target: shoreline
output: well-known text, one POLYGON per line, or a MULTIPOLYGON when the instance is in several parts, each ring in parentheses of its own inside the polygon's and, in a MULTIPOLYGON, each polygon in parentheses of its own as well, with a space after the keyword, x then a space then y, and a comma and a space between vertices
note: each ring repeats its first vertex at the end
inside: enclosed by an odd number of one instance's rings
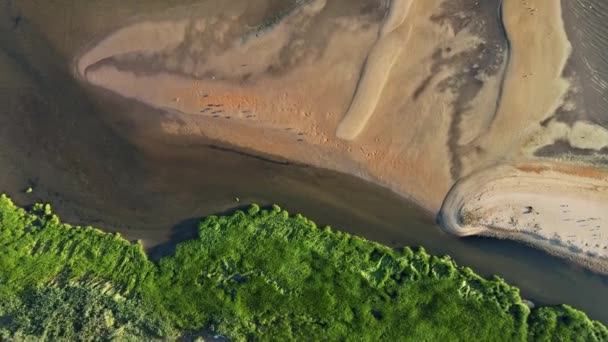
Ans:
MULTIPOLYGON (((399 317, 416 311, 431 310, 432 316, 418 314, 415 326, 429 321, 443 323, 444 329, 434 337, 441 338, 450 335, 469 341, 483 331, 486 337, 502 335, 509 332, 523 342, 542 334, 572 334, 602 337, 608 334, 605 326, 569 304, 538 307, 522 297, 519 288, 496 276, 486 278, 464 265, 457 265, 450 256, 438 256, 427 253, 424 248, 405 248, 398 250, 361 238, 317 226, 315 222, 300 214, 293 215, 276 205, 264 210, 255 204, 229 215, 211 215, 199 220, 199 234, 180 244, 175 253, 155 263, 144 251, 141 242, 129 242, 119 234, 106 233, 92 226, 73 226, 62 222, 48 204, 37 203, 30 211, 14 205, 10 198, 2 194, 0 200, 1 245, 9 256, 1 261, 9 279, 13 279, 2 293, 2 299, 17 304, 5 310, 9 317, 27 312, 33 319, 4 332, 20 336, 32 321, 44 326, 70 325, 75 315, 67 316, 68 322, 56 321, 56 314, 39 317, 27 310, 29 303, 46 303, 24 289, 40 288, 62 292, 63 305, 54 311, 80 312, 83 288, 93 295, 85 298, 94 319, 87 317, 77 328, 65 329, 73 337, 92 330, 80 327, 95 326, 105 316, 121 318, 107 325, 107 329, 93 331, 115 337, 126 326, 145 327, 127 331, 138 339, 172 340, 201 329, 218 332, 235 339, 257 336, 284 336, 285 326, 272 323, 286 314, 253 304, 259 302, 260 295, 282 308, 289 303, 296 303, 288 309, 296 317, 319 317, 330 329, 312 329, 318 336, 326 336, 329 330, 336 339, 365 334, 371 340, 400 335, 410 327, 397 325, 394 320, 378 320, 382 325, 362 325, 352 319, 352 313, 338 310, 344 302, 353 303, 349 307, 373 297, 366 305, 389 317, 399 317), (261 314, 276 316, 267 324, 251 328, 247 323, 261 314), (129 315, 132 307, 115 306, 118 301, 132 305, 149 318, 143 323, 138 319, 141 315, 129 315), (35 276, 23 277, 22 265, 33 267, 42 263, 43 267, 35 276), (344 280, 329 288, 317 285, 338 277, 344 280), (460 335, 463 317, 462 308, 467 308, 464 319, 470 328, 460 335), (330 307, 309 305, 316 298, 322 298, 330 307), (385 299, 382 292, 392 293, 399 306, 385 299), (435 310, 438 297, 441 303, 450 303, 445 310, 435 310), (24 222, 39 222, 33 229, 24 229, 24 222), (353 291, 345 292, 342 283, 353 283, 353 291), (225 293, 226 288, 241 299, 236 301, 225 293), (546 322, 546 312, 553 315, 554 324, 546 322), (561 317, 569 323, 556 329, 561 317), (229 323, 209 326, 210 322, 225 321, 229 323), (352 323, 349 329, 344 329, 344 321, 352 323), (238 319, 231 322, 227 317, 233 317, 236 312, 238 319), (487 323, 478 317, 493 317, 487 323), (150 331, 150 323, 160 328, 150 331), (50 248, 41 248, 43 240, 50 248), (65 282, 55 281, 60 275, 65 282), (64 264, 75 265, 66 270, 64 264), (110 301, 98 301, 106 296, 110 301), (336 312, 343 312, 337 319, 336 312)), ((310 320, 296 320, 294 324, 301 324, 287 337, 309 338, 310 320)), ((415 333, 422 338, 434 333, 424 328, 415 333)))
MULTIPOLYGON (((564 72, 572 53, 572 47, 565 30, 561 3, 557 2, 529 5, 514 1, 504 0, 501 7, 502 21, 510 49, 509 65, 504 77, 499 108, 487 133, 479 137, 479 147, 490 150, 494 158, 483 159, 471 154, 475 167, 469 168, 469 173, 456 182, 445 198, 438 216, 441 229, 456 236, 482 236, 513 240, 575 263, 602 274, 608 274, 608 254, 602 242, 590 240, 599 240, 605 228, 599 225, 593 227, 595 234, 580 233, 580 227, 572 227, 568 224, 572 218, 564 218, 564 222, 551 222, 552 228, 541 227, 542 223, 535 222, 515 209, 525 212, 532 209, 531 203, 548 203, 553 192, 558 197, 575 200, 577 196, 564 189, 576 191, 591 182, 583 177, 576 178, 576 174, 588 173, 601 178, 597 197, 607 197, 608 191, 604 183, 608 178, 604 168, 587 167, 583 157, 577 163, 569 164, 563 160, 535 158, 532 151, 553 142, 543 136, 557 136, 561 133, 559 125, 554 123, 544 127, 543 122, 549 122, 563 106, 569 106, 566 97, 574 86, 564 72), (531 178, 530 174, 517 169, 519 160, 525 160, 533 173, 554 174, 556 183, 550 184, 543 179, 531 179, 527 186, 547 192, 545 197, 529 192, 520 184, 531 178), (475 209, 479 212, 463 211, 466 206, 472 203, 477 195, 490 203, 479 204, 475 209), (506 186, 509 182, 513 183, 502 192, 486 188, 487 183, 506 186), (494 222, 496 218, 509 218, 511 222, 494 222), (551 230, 553 235, 541 232, 542 228, 551 230), (581 241, 581 235, 585 236, 588 241, 581 241), (502 160, 502 165, 497 165, 497 160, 502 160), (542 122, 537 128, 535 122, 542 122), (510 132, 524 132, 514 135, 510 132), (517 220, 529 221, 523 224, 517 220), (536 27, 532 31, 525 28, 536 27), (550 41, 545 36, 553 36, 550 41)), ((578 208, 579 213, 587 213, 591 216, 608 211, 608 198, 598 198, 592 210, 587 207, 578 208)), ((602 148, 601 139, 593 139, 591 134, 584 142, 591 147, 602 148)), ((553 213, 545 216, 564 214, 550 208, 543 208, 553 213)), ((574 133, 565 136, 566 141, 574 141, 574 133)), ((536 213, 541 222, 544 214, 536 213)))
MULTIPOLYGON (((102 5, 60 2, 53 6, 34 6, 28 1, 14 3, 26 17, 18 35, 5 30, 6 51, 0 66, 10 72, 2 74, 6 86, 2 141, 6 148, 0 158, 6 167, 1 180, 3 191, 11 194, 22 206, 38 201, 52 203, 59 216, 75 224, 93 224, 111 232, 120 232, 131 241, 142 237, 152 246, 178 241, 197 229, 189 219, 232 210, 237 195, 243 203, 277 203, 291 212, 308 213, 316 222, 342 228, 346 232, 398 248, 405 245, 423 246, 436 255, 451 255, 460 264, 470 266, 488 277, 499 271, 507 280, 521 287, 523 296, 548 305, 564 302, 586 309, 595 318, 607 322, 608 299, 601 296, 606 290, 606 277, 544 252, 513 241, 488 238, 459 239, 438 229, 434 222, 435 210, 421 218, 399 194, 397 188, 416 196, 423 187, 442 193, 444 186, 434 186, 444 181, 434 172, 448 163, 448 158, 411 137, 411 131, 420 130, 420 136, 430 134, 420 123, 427 122, 432 129, 431 140, 444 145, 444 132, 430 125, 435 119, 450 120, 443 112, 428 117, 418 108, 429 92, 437 97, 436 86, 444 74, 434 74, 426 90, 421 90, 419 100, 408 110, 392 104, 400 122, 394 121, 385 105, 376 115, 397 129, 375 128, 381 121, 373 119, 370 129, 384 141, 392 139, 391 150, 400 149, 399 143, 404 141, 425 156, 417 160, 405 153, 399 157, 409 158, 410 169, 400 166, 401 173, 389 176, 399 184, 387 186, 385 181, 375 180, 382 188, 341 173, 319 171, 315 168, 286 167, 203 147, 203 134, 178 136, 159 129, 159 121, 179 120, 179 115, 164 114, 138 101, 127 99, 112 91, 75 81, 68 67, 75 54, 91 40, 124 23, 135 13, 145 20, 149 13, 164 9, 166 3, 155 1, 126 5, 114 0, 102 5), (411 177, 417 168, 433 177, 411 177), (24 56, 24 65, 16 65, 11 56, 24 56), (435 169, 422 168, 429 159, 443 164, 432 165, 435 169), (52 19, 65 14, 73 18, 69 22, 52 19), (32 194, 22 193, 30 184, 35 188, 32 194), (405 131, 402 122, 409 122, 412 129, 405 131), (153 144, 161 140, 167 143, 164 147, 153 144), (577 292, 570 289, 573 283, 577 284, 577 292)), ((199 120, 202 134, 218 124, 226 128, 215 135, 233 141, 237 135, 246 133, 257 143, 269 141, 317 154, 307 143, 274 139, 275 132, 271 130, 267 141, 265 127, 245 130, 239 126, 246 121, 231 113, 232 119, 199 120)), ((403 99, 420 80, 400 66, 387 89, 401 89, 403 99)), ((460 126, 467 131, 452 141, 467 141, 483 123, 467 114, 460 126)), ((297 119, 298 126, 287 126, 302 130, 319 121, 288 110, 283 116, 297 119)), ((415 48, 397 62, 402 64, 411 58, 422 69, 427 68, 427 61, 419 58, 415 48)), ((495 21, 495 5, 481 2, 488 9, 475 18, 495 21)), ((366 139, 353 147, 352 156, 358 156, 358 146, 374 142, 366 127, 366 139)), ((320 70, 332 76, 344 74, 346 59, 336 71, 320 70)), ((354 175, 359 168, 340 159, 340 163, 354 175)), ((451 40, 447 43, 457 55, 463 50, 451 40)), ((484 99, 494 104, 494 93, 484 91, 484 99)), ((218 96, 212 103, 229 105, 229 101, 218 96)), ((249 143, 247 151, 264 154, 249 143)), ((284 92, 291 97, 293 88, 286 84, 284 92)), ((495 30, 492 42, 501 43, 495 30)), ((202 12, 185 8, 195 16, 202 12)), ((455 64, 450 62, 439 66, 450 68, 455 64)), ((328 158, 344 158, 345 152, 328 158)), ((322 77, 318 87, 329 83, 322 77)), ((180 113, 191 118, 198 113, 180 113)), ((383 97, 381 107, 391 97, 383 97)), ((379 166, 388 169, 391 164, 385 163, 379 166)), ((354 2, 343 2, 350 9, 354 2)), ((164 87, 154 82, 150 87, 164 87)), ((339 102, 342 97, 332 93, 339 102)))
POLYGON ((569 169, 563 165, 558 165, 551 163, 528 163, 515 166, 500 165, 480 171, 460 181, 455 185, 446 198, 438 216, 441 228, 448 233, 462 237, 476 235, 514 240, 542 250, 552 255, 576 262, 598 273, 608 274, 608 262, 607 241, 595 243, 604 232, 608 235, 608 228, 604 223, 608 217, 597 208, 608 208, 608 196, 606 192, 608 185, 608 176, 592 169, 585 175, 575 168, 569 169), (585 222, 594 221, 594 228, 590 227, 585 222))
MULTIPOLYGON (((323 15, 326 1, 315 1, 290 14, 273 29, 244 43, 229 43, 229 47, 207 53, 204 64, 189 58, 178 72, 162 69, 150 73, 138 72, 147 66, 144 62, 133 62, 149 55, 167 56, 178 46, 193 44, 186 31, 204 35, 209 21, 139 21, 112 32, 75 58, 73 70, 83 83, 102 88, 168 113, 159 120, 160 129, 148 135, 161 134, 178 139, 202 136, 242 150, 352 175, 385 188, 406 199, 432 217, 440 217, 442 230, 459 235, 501 236, 529 244, 558 256, 568 255, 567 249, 506 231, 469 227, 465 234, 457 228, 457 220, 448 214, 455 189, 499 160, 513 160, 536 147, 534 138, 548 133, 534 126, 535 122, 544 120, 558 108, 570 84, 560 75, 572 50, 563 28, 560 3, 555 3, 529 8, 514 0, 504 0, 499 13, 510 50, 505 74, 483 74, 486 90, 498 85, 499 103, 485 130, 481 126, 464 144, 452 130, 464 130, 484 113, 484 106, 472 109, 463 122, 453 110, 455 95, 449 91, 424 91, 428 88, 439 88, 443 78, 455 77, 449 67, 436 67, 434 59, 418 65, 425 58, 451 58, 460 53, 474 51, 481 38, 465 30, 458 32, 444 24, 436 25, 421 18, 436 14, 438 1, 424 3, 396 2, 407 10, 402 19, 413 19, 401 25, 403 36, 383 39, 384 25, 394 26, 391 22, 373 21, 340 27, 331 22, 326 29, 333 32, 319 51, 325 51, 324 59, 312 63, 306 47, 292 69, 273 75, 266 72, 294 34, 302 34, 297 23, 310 22, 323 15), (366 90, 365 74, 369 60, 380 41, 391 54, 379 53, 377 60, 390 59, 390 64, 378 64, 376 72, 385 71, 381 89, 366 90), (363 98, 365 119, 350 115, 353 104, 363 98), (344 123, 354 120, 358 129, 342 135, 344 123), (417 47, 420 51, 405 59, 401 50, 409 52, 408 47, 417 47), (160 32, 174 32, 155 41, 148 38, 160 32), (524 32, 532 25, 542 25, 532 36, 524 32), (405 91, 414 94, 411 100, 403 100, 405 91), (340 52, 347 50, 353 52, 346 60, 340 52), (545 61, 546 50, 553 51, 551 60, 545 61), (557 38, 548 42, 543 38, 554 33, 557 38), (137 47, 126 43, 140 37, 137 47), (340 64, 340 73, 328 72, 340 64), (433 138, 445 134, 448 142, 433 138), (353 44, 353 37, 361 37, 361 43, 353 44), (537 94, 533 90, 541 88, 546 90, 537 94), (256 65, 245 64, 254 59, 256 65), (450 120, 459 122, 454 128, 450 120)), ((573 259, 588 267, 594 258, 572 254, 573 259)), ((175 68, 175 60, 167 57, 160 61, 175 68)), ((236 32, 221 39, 240 41, 236 32)), ((591 266, 607 274, 608 267, 591 266)))
MULTIPOLYGON (((327 169, 350 174, 387 188, 423 208, 429 213, 436 213, 452 183, 449 168, 443 161, 449 156, 449 149, 443 141, 430 139, 427 132, 438 130, 447 133, 450 128, 448 118, 453 108, 445 104, 454 101, 453 93, 429 91, 455 70, 449 68, 425 81, 437 57, 432 54, 437 47, 452 43, 456 45, 451 55, 474 51, 478 40, 473 32, 455 33, 444 24, 438 25, 425 19, 436 12, 439 0, 410 7, 412 22, 405 26, 420 27, 407 42, 417 46, 432 39, 433 44, 418 50, 416 59, 408 60, 401 52, 377 108, 378 113, 371 118, 365 130, 353 141, 345 141, 336 136, 336 131, 342 121, 357 88, 357 80, 381 28, 381 22, 363 22, 344 27, 328 24, 335 32, 328 38, 326 57, 315 64, 302 63, 279 77, 264 74, 254 75, 247 82, 235 81, 228 75, 202 79, 163 71, 150 74, 131 73, 108 62, 97 62, 98 57, 111 62, 109 56, 139 49, 153 51, 162 50, 145 45, 142 40, 141 47, 125 46, 122 42, 126 36, 157 31, 150 22, 113 31, 99 42, 103 42, 76 56, 74 71, 81 81, 95 87, 101 87, 124 97, 136 100, 158 109, 169 109, 168 114, 161 119, 161 133, 171 136, 203 136, 235 146, 327 169), (416 115, 420 111, 430 119, 414 123, 401 119, 407 108, 416 108, 406 115, 416 115), (402 91, 416 94, 413 103, 403 103, 402 91), (405 72, 412 81, 396 87, 405 72), (417 59, 432 57, 421 70, 417 59), (341 73, 329 72, 336 65, 341 65, 341 73), (392 138, 396 134, 403 136, 403 142, 392 138), (352 51, 348 59, 344 57, 344 50, 352 51), (419 84, 425 84, 430 90, 419 89, 419 84), (150 84, 159 84, 159 89, 150 89, 150 84), (91 69, 82 65, 91 63, 91 69)), ((270 42, 263 37, 249 43, 251 48, 262 45, 271 50, 283 40, 283 31, 290 31, 283 22, 273 31, 266 34, 277 38, 270 42)), ((241 50, 248 47, 230 49, 222 55, 233 60, 243 57, 241 50)), ((227 67, 217 63, 217 71, 227 67)), ((285 20, 296 20, 297 13, 285 20)), ((307 18, 310 11, 300 14, 307 18)), ((175 26, 181 30, 182 22, 175 26)))

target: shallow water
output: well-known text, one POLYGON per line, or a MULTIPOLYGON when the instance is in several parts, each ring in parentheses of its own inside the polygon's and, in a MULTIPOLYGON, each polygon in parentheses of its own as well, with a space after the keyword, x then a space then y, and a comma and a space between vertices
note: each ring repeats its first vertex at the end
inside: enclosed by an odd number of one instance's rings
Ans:
POLYGON ((608 90, 608 57, 606 53, 608 45, 608 2, 601 0, 562 0, 564 23, 573 48, 570 65, 576 72, 574 76, 580 91, 579 111, 582 118, 606 127, 608 123, 608 98, 606 94, 608 90))
MULTIPOLYGON (((201 216, 230 211, 240 205, 255 202, 265 205, 277 203, 293 213, 300 212, 322 225, 329 225, 392 246, 423 246, 432 254, 449 254, 460 264, 469 266, 485 276, 497 274, 521 288, 523 296, 543 304, 567 303, 585 311, 592 317, 608 324, 608 277, 600 276, 531 248, 511 242, 480 238, 458 239, 443 233, 434 223, 433 217, 391 192, 353 177, 233 150, 229 147, 202 139, 177 139, 155 134, 159 119, 163 114, 96 89, 90 89, 76 82, 68 71, 65 52, 41 33, 40 23, 29 21, 26 16, 14 29, 12 15, 0 18, 5 21, 0 25, 0 169, 0 190, 13 196, 20 205, 39 201, 50 201, 59 215, 68 222, 94 225, 112 231, 119 231, 127 238, 144 240, 154 258, 170 252, 175 243, 193 236, 196 222, 201 216), (25 195, 20 192, 30 185, 34 187, 33 195, 25 195)), ((68 39, 64 46, 70 46, 77 43, 68 39)))

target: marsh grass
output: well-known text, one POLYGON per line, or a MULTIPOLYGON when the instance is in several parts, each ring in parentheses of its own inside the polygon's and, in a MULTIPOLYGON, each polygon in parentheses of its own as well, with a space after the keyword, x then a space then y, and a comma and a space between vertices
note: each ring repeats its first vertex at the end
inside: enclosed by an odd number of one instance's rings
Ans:
POLYGON ((301 215, 293 216, 276 205, 266 211, 253 204, 247 212, 239 211, 230 216, 209 217, 200 222, 198 238, 181 243, 174 254, 154 263, 148 259, 141 245, 129 243, 119 236, 88 227, 74 227, 59 222, 49 206, 40 204, 27 211, 13 205, 5 195, 0 200, 0 317, 0 337, 39 336, 48 340, 69 340, 76 336, 82 340, 129 340, 175 339, 178 333, 208 328, 236 341, 253 340, 287 341, 292 340, 348 340, 367 341, 390 340, 433 341, 481 340, 494 341, 553 340, 558 336, 565 340, 599 341, 608 339, 608 331, 599 323, 590 321, 583 313, 566 306, 529 308, 523 303, 518 290, 497 277, 488 280, 478 276, 470 268, 457 266, 449 257, 430 256, 421 248, 395 250, 327 227, 322 229, 301 215), (86 302, 88 315, 82 315, 81 304, 86 302))

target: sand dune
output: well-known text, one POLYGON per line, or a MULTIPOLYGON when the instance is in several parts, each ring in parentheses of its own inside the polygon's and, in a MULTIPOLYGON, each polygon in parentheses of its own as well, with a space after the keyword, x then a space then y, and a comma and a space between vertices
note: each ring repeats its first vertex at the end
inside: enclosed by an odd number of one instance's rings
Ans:
POLYGON ((353 140, 364 130, 375 110, 385 85, 389 78, 391 70, 403 47, 407 43, 410 26, 401 26, 397 30, 378 40, 375 44, 367 58, 355 95, 348 111, 338 127, 336 133, 339 138, 347 140, 353 140))

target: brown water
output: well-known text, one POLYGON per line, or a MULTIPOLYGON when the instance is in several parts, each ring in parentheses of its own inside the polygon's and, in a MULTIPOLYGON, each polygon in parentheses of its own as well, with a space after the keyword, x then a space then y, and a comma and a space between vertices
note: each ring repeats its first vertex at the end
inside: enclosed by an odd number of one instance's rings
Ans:
MULTIPOLYGON (((240 205, 255 202, 265 205, 277 202, 292 213, 301 212, 321 225, 328 225, 392 246, 423 246, 432 254, 449 254, 460 264, 466 265, 487 276, 498 274, 522 289, 523 296, 543 304, 567 303, 585 311, 593 318, 608 324, 608 279, 536 250, 512 242, 478 238, 458 239, 440 232, 432 217, 389 191, 350 176, 240 152, 207 140, 177 139, 155 134, 158 121, 163 114, 96 89, 89 89, 74 81, 67 69, 65 51, 57 47, 77 45, 76 39, 59 44, 49 39, 43 25, 22 15, 18 6, 11 7, 0 14, 0 174, 0 191, 8 193, 23 205, 39 201, 50 201, 59 215, 68 222, 94 225, 112 231, 119 231, 128 239, 143 239, 154 258, 170 252, 175 243, 193 236, 196 221, 202 216, 229 211, 240 205), (32 195, 22 195, 22 190, 31 185, 35 189, 32 195)), ((44 7, 25 2, 35 11, 44 12, 44 7)))

